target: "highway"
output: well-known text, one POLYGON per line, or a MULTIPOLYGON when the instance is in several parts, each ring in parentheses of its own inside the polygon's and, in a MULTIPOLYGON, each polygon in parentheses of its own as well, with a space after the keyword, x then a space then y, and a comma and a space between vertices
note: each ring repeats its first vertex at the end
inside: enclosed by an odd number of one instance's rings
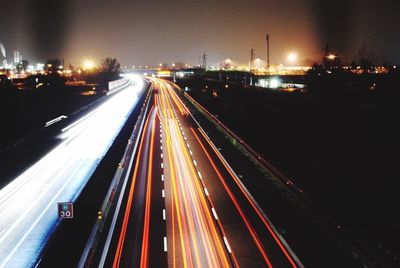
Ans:
POLYGON ((64 128, 57 138, 60 140, 59 144, 38 161, 0 190, 0 267, 29 267, 34 266, 48 241, 58 225, 62 220, 58 218, 57 203, 67 201, 74 202, 77 198, 96 168, 98 164, 111 145, 114 139, 121 129, 130 113, 138 101, 139 97, 143 92, 143 84, 138 83, 132 84, 128 87, 110 96, 97 108, 64 128))
POLYGON ((109 249, 103 250, 101 267, 261 267, 302 267, 301 263, 254 200, 228 163, 224 159, 207 135, 198 125, 178 95, 174 84, 157 78, 149 78, 152 84, 154 96, 140 139, 139 148, 129 180, 129 189, 124 195, 124 204, 118 212, 118 220, 115 230, 111 230, 112 238, 109 249))
POLYGON ((171 267, 213 267, 218 266, 267 267, 300 267, 301 263, 276 231, 263 212, 256 204, 232 169, 191 115, 189 111, 176 93, 175 85, 165 81, 159 80, 153 82, 159 87, 159 98, 158 105, 163 124, 166 155, 164 159, 167 196, 167 219, 167 232, 172 249, 169 255, 169 263, 171 267), (198 249, 204 249, 203 253, 198 249))

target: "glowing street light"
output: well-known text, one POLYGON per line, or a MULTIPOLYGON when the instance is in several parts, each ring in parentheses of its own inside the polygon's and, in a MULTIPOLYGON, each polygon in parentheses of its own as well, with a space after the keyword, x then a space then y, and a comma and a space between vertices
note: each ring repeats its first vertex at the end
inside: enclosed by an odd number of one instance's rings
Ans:
POLYGON ((330 60, 334 60, 336 57, 336 55, 334 54, 331 54, 327 55, 327 58, 330 60))
POLYGON ((83 66, 85 70, 87 69, 91 69, 95 67, 95 66, 94 62, 90 60, 86 60, 83 64, 83 66))
POLYGON ((292 52, 288 54, 287 58, 290 63, 292 63, 296 62, 298 57, 296 53, 292 52))

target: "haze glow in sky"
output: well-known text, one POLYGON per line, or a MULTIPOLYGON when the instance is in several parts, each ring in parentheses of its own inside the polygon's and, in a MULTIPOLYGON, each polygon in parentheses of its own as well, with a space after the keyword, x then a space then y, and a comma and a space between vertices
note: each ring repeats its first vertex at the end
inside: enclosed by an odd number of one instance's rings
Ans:
POLYGON ((161 63, 183 62, 195 65, 200 63, 199 58, 205 50, 210 64, 215 64, 227 58, 243 64, 249 62, 251 48, 255 48, 256 58, 266 59, 266 32, 271 35, 271 64, 287 63, 287 54, 295 51, 300 62, 307 58, 318 62, 322 56, 327 41, 333 50, 343 57, 344 61, 349 62, 357 56, 357 50, 364 43, 375 53, 377 62, 400 62, 400 54, 398 50, 400 39, 396 21, 398 6, 397 0, 385 0, 370 2, 358 0, 345 0, 329 1, 309 0, 188 0, 184 1, 138 0, 76 0, 64 1, 42 0, 18 0, 11 3, 2 3, 2 16, 0 16, 0 42, 4 43, 10 60, 14 49, 19 50, 24 57, 31 61, 44 60, 51 57, 65 58, 65 63, 79 64, 86 59, 100 60, 105 57, 115 57, 124 65, 157 65, 161 63))

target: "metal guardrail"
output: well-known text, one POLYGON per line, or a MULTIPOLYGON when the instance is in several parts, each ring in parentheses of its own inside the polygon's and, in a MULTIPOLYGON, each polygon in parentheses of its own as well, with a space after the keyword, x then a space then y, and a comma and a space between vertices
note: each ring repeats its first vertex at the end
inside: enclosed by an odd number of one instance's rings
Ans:
POLYGON ((130 84, 131 83, 129 79, 127 78, 123 78, 109 82, 108 83, 108 88, 107 95, 110 95, 124 88, 130 84))

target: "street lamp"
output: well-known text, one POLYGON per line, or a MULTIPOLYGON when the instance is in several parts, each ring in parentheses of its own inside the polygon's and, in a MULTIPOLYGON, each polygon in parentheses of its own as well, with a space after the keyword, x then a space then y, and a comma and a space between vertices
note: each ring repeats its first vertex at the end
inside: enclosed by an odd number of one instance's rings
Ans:
POLYGON ((330 60, 334 60, 336 57, 336 55, 334 54, 330 54, 326 57, 330 60))
POLYGON ((288 54, 287 58, 290 63, 292 63, 296 62, 298 57, 296 53, 294 52, 292 52, 288 54))
POLYGON ((86 60, 83 64, 83 66, 85 70, 94 68, 94 66, 95 66, 93 61, 89 60, 86 60))

